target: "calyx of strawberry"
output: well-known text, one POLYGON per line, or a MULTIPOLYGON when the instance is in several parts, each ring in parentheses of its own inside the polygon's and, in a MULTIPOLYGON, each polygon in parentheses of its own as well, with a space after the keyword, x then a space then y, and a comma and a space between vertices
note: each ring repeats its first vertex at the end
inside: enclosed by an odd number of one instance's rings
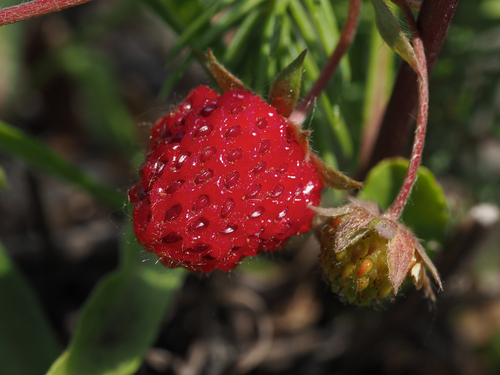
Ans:
POLYGON ((377 303, 386 298, 395 296, 406 280, 412 280, 417 289, 424 288, 425 295, 433 300, 435 299, 424 265, 430 272, 441 289, 442 284, 437 271, 421 244, 408 227, 384 215, 379 206, 372 202, 350 197, 348 205, 337 208, 312 208, 322 218, 316 227, 318 238, 321 244, 320 262, 326 278, 331 282, 333 292, 339 294, 340 298, 347 302, 362 305, 377 303))

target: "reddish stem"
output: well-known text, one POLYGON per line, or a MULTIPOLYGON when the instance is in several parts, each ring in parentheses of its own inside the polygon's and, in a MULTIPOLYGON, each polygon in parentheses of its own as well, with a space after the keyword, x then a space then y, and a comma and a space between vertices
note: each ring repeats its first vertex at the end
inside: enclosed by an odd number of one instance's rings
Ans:
POLYGON ((427 64, 423 43, 416 25, 411 9, 405 0, 393 0, 401 9, 408 25, 411 33, 412 44, 416 54, 417 59, 418 89, 419 104, 418 109, 416 132, 414 140, 412 152, 408 169, 401 188, 395 200, 383 215, 397 221, 406 204, 417 176, 417 173, 421 158, 424 145, 428 114, 428 104, 429 98, 427 64))
POLYGON ((0 10, 0 26, 26 20, 51 13, 91 1, 92 0, 36 0, 24 3, 6 8, 0 10))
POLYGON ((324 67, 320 75, 308 93, 302 100, 299 105, 290 116, 288 119, 298 126, 301 126, 305 120, 309 112, 314 105, 318 97, 326 87, 329 81, 339 64, 342 57, 347 51, 355 36, 357 28, 361 4, 361 0, 350 0, 347 20, 342 30, 338 43, 331 56, 324 67))
MULTIPOLYGON (((412 68, 404 61, 400 67, 391 97, 386 110, 384 119, 370 156, 365 164, 360 165, 360 170, 358 174, 358 179, 363 179, 371 168, 385 158, 403 155, 406 149, 413 125, 418 100, 417 87, 417 76, 412 68)), ((417 25, 426 53, 428 74, 430 75, 433 67, 443 43, 453 16, 458 0, 423 0, 420 12, 418 16, 417 25)))

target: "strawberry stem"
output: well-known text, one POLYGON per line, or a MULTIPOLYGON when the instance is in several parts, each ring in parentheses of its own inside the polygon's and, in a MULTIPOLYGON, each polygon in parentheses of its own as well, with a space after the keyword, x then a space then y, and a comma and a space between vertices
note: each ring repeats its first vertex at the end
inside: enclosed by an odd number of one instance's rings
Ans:
MULTIPOLYGON (((418 105, 418 80, 417 75, 407 62, 402 62, 395 81, 390 99, 385 111, 379 130, 375 136, 373 142, 365 162, 360 164, 357 176, 360 180, 364 179, 370 169, 386 158, 403 155, 407 147, 409 138, 413 131, 418 105)), ((417 25, 426 53, 428 75, 430 75, 441 49, 454 15, 458 0, 444 0, 436 1, 424 0, 418 15, 417 25)))
POLYGON ((299 105, 298 108, 293 111, 289 118, 294 124, 300 127, 304 122, 309 112, 314 105, 318 97, 325 88, 336 70, 342 57, 347 51, 355 36, 360 12, 361 0, 350 0, 347 20, 342 30, 338 43, 329 59, 325 65, 318 78, 306 96, 302 100, 299 105))
POLYGON ((402 212, 406 204, 417 176, 418 169, 421 159, 424 144, 427 125, 429 93, 428 92, 428 76, 426 58, 422 40, 410 7, 406 0, 391 0, 400 7, 407 23, 409 27, 413 47, 415 51, 417 58, 418 92, 419 101, 416 131, 409 166, 401 188, 395 200, 383 215, 394 220, 398 219, 402 212))
POLYGON ((35 0, 14 6, 8 7, 0 10, 0 26, 14 23, 26 20, 51 13, 91 1, 92 0, 35 0))

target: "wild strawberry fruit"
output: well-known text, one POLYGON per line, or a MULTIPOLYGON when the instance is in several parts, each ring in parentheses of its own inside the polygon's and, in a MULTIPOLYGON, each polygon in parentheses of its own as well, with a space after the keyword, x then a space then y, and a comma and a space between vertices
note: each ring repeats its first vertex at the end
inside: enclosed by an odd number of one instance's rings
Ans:
POLYGON ((145 249, 156 253, 164 265, 171 268, 181 266, 193 271, 209 272, 214 269, 229 270, 236 266, 244 256, 252 256, 263 250, 275 250, 281 248, 289 236, 308 232, 314 212, 308 207, 318 205, 323 184, 311 162, 307 143, 293 124, 277 113, 276 109, 265 102, 258 96, 242 90, 229 90, 221 96, 207 87, 201 86, 191 92, 177 108, 159 119, 152 129, 146 160, 140 169, 141 181, 129 190, 129 199, 134 205, 133 216, 135 232, 139 242, 145 249))
POLYGON ((326 218, 319 226, 318 237, 321 244, 320 263, 326 277, 331 283, 333 292, 337 293, 346 302, 362 305, 377 303, 389 296, 395 296, 405 281, 412 279, 417 289, 423 288, 427 296, 434 300, 434 295, 423 265, 429 269, 441 288, 441 283, 437 270, 421 245, 409 228, 398 222, 386 217, 375 203, 350 197, 350 205, 334 209, 314 208, 316 212, 326 218))

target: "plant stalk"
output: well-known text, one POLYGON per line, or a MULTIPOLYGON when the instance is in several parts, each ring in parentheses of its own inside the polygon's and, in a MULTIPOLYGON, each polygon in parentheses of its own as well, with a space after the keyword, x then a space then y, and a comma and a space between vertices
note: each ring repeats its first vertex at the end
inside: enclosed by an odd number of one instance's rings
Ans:
MULTIPOLYGON (((377 137, 374 141, 374 146, 370 156, 359 168, 356 179, 364 179, 369 170, 379 162, 385 158, 404 155, 413 126, 418 100, 418 83, 417 76, 408 63, 402 62, 396 79, 391 97, 389 102, 377 137)), ((443 43, 453 16, 458 0, 423 0, 417 21, 417 25, 426 53, 428 75, 430 76, 433 67, 443 43)))
POLYGON ((310 111, 314 105, 319 95, 323 92, 338 66, 342 57, 347 51, 353 40, 356 33, 361 4, 361 0, 350 0, 347 20, 342 30, 338 43, 329 59, 315 82, 306 96, 302 100, 297 108, 292 113, 289 118, 296 126, 301 127, 310 111))
POLYGON ((401 188, 395 200, 383 215, 396 221, 401 214, 407 202, 416 179, 424 145, 428 116, 428 104, 429 100, 428 81, 427 63, 423 43, 410 7, 406 0, 391 0, 400 7, 410 30, 412 44, 416 54, 417 60, 418 90, 418 110, 416 131, 409 165, 401 188))
POLYGON ((92 0, 35 0, 14 6, 8 7, 0 10, 0 26, 10 24, 48 14, 85 3, 92 0))

